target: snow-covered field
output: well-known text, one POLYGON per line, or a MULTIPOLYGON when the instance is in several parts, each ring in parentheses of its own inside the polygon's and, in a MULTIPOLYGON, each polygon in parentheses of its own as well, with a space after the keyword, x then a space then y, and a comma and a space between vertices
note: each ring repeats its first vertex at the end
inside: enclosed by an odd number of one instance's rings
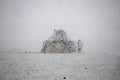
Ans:
POLYGON ((120 56, 112 55, 104 53, 99 54, 91 53, 81 53, 59 54, 51 53, 53 54, 47 53, 49 54, 35 53, 1 53, 0 56, 0 80, 120 80, 120 56))

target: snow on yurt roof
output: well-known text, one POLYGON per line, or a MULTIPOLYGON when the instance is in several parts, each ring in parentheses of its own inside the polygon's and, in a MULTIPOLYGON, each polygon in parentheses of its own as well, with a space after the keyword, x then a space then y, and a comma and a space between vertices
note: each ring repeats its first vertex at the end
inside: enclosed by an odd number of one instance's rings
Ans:
POLYGON ((67 34, 64 30, 60 29, 58 30, 54 30, 54 31, 53 35, 47 40, 57 40, 57 41, 61 40, 65 41, 70 40, 69 36, 67 34))

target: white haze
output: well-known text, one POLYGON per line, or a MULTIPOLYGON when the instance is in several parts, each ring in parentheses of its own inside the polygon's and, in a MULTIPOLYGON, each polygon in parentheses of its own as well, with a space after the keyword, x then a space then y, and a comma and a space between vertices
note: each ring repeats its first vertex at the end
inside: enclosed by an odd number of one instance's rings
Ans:
POLYGON ((42 46, 42 42, 51 36, 53 32, 53 29, 64 29, 70 37, 72 40, 76 40, 80 39, 82 40, 84 45, 83 47, 83 51, 88 52, 103 52, 114 53, 119 54, 120 52, 120 4, 119 6, 120 2, 119 0, 0 0, 0 50, 3 51, 40 51, 40 50, 42 46))

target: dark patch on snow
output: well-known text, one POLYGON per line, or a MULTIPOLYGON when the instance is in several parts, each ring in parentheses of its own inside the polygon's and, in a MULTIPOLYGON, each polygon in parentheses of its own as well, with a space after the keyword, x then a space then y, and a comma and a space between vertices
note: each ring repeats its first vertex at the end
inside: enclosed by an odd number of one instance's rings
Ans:
POLYGON ((63 79, 66 79, 66 77, 63 77, 63 79))
POLYGON ((85 69, 88 69, 86 66, 85 69))

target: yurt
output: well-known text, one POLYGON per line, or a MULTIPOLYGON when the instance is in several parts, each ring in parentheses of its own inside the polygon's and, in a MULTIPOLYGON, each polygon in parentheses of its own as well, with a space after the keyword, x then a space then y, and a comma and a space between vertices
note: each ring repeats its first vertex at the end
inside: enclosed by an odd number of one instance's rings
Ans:
MULTIPOLYGON (((75 41, 71 41, 69 37, 66 33, 65 31, 60 29, 61 30, 54 30, 54 32, 52 36, 43 42, 43 48, 41 50, 42 53, 72 53, 78 51, 78 49, 81 49, 77 47, 79 46, 77 46, 75 41)), ((80 47, 80 44, 79 45, 80 47)))

